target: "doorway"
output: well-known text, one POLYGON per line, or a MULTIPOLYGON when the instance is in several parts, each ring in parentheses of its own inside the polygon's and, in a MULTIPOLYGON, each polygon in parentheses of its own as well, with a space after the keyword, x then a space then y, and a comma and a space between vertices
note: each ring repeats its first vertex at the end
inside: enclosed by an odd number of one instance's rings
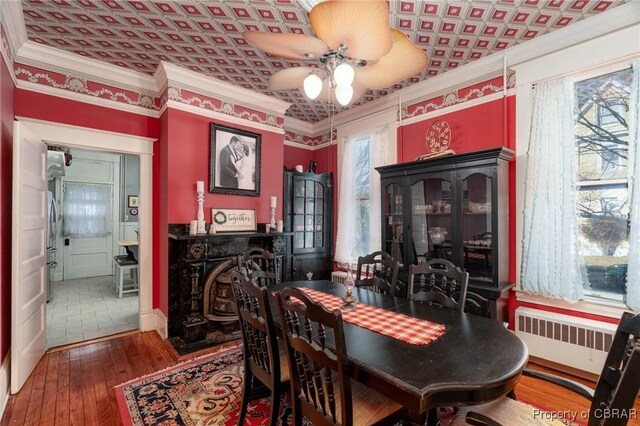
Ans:
MULTIPOLYGON (((119 292, 120 280, 114 267, 114 256, 125 256, 124 248, 116 244, 126 240, 137 241, 136 235, 138 230, 137 211, 128 209, 127 197, 139 195, 139 156, 56 146, 49 146, 49 154, 64 153, 65 163, 59 166, 58 155, 48 155, 48 189, 50 193, 52 208, 59 216, 49 218, 49 225, 54 231, 48 233, 53 241, 47 243, 47 253, 53 252, 48 260, 49 280, 47 295, 47 348, 85 341, 114 334, 138 329, 138 291, 119 292)), ((123 275, 122 282, 134 284, 133 291, 137 289, 137 265, 132 265, 127 278, 123 275)))
POLYGON ((16 394, 25 382, 46 350, 45 281, 46 254, 44 248, 46 221, 46 144, 138 155, 140 159, 140 182, 138 202, 139 244, 147 249, 140 251, 138 260, 139 280, 139 327, 140 331, 157 330, 162 336, 166 336, 166 317, 160 312, 153 311, 152 244, 152 160, 154 139, 73 126, 20 117, 16 117, 14 129, 13 182, 13 204, 12 219, 14 225, 12 243, 17 253, 12 262, 11 298, 11 393, 16 394))

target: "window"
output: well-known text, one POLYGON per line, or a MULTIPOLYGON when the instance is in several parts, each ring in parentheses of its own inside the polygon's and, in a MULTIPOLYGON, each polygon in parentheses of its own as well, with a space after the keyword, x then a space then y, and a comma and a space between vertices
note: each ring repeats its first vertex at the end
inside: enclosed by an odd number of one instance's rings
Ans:
POLYGON ((103 237, 111 234, 110 226, 111 220, 111 206, 112 188, 110 185, 75 183, 69 182, 64 185, 64 236, 73 237, 103 237))
POLYGON ((352 165, 355 176, 355 188, 354 195, 356 208, 355 213, 354 245, 352 254, 353 258, 367 254, 370 246, 370 232, 371 226, 370 221, 371 195, 370 138, 366 137, 351 142, 354 144, 354 161, 352 165))
POLYGON ((626 294, 626 282, 629 247, 629 193, 627 179, 629 132, 628 116, 632 78, 632 68, 623 70, 576 82, 575 89, 577 115, 575 129, 578 163, 577 195, 579 236, 578 247, 579 262, 584 269, 583 282, 585 295, 608 298, 626 294))
POLYGON ((384 126, 359 135, 343 139, 341 146, 338 192, 338 218, 335 260, 340 263, 355 262, 358 257, 381 249, 381 223, 380 180, 375 168, 389 163, 392 158, 392 151, 396 148, 389 142, 390 126, 384 126))

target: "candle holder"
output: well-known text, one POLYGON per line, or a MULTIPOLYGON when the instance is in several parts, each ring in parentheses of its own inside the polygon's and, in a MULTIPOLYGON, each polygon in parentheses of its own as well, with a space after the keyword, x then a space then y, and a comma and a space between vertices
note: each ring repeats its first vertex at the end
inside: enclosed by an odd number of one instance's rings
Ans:
POLYGON ((204 191, 197 190, 197 200, 198 204, 197 221, 197 234, 206 234, 206 230, 204 216, 204 210, 203 206, 204 202, 204 191))
POLYGON ((273 207, 270 207, 270 222, 268 225, 268 232, 276 232, 277 228, 275 216, 276 214, 276 207, 271 206, 273 207))
POLYGON ((353 275, 352 268, 351 264, 347 264, 347 276, 344 283, 345 289, 345 296, 341 299, 344 303, 340 308, 341 310, 346 311, 355 311, 357 308, 355 304, 356 300, 353 296, 353 292, 355 288, 355 283, 353 275))

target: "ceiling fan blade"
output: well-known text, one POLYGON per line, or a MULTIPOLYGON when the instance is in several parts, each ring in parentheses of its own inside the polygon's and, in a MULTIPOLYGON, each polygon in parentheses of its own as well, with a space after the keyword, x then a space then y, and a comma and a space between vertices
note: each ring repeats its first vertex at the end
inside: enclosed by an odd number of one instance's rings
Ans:
POLYGON ((255 31, 245 31, 243 36, 249 43, 271 55, 291 59, 303 59, 317 58, 326 52, 328 48, 326 44, 321 40, 317 38, 305 35, 299 34, 267 33, 255 31))
POLYGON ((320 69, 309 67, 294 67, 279 71, 271 76, 269 80, 268 90, 279 91, 302 88, 304 80, 309 73, 315 70, 321 78, 325 78, 326 75, 320 69))
POLYGON ((386 2, 382 0, 358 1, 347 1, 333 0, 319 3, 309 12, 309 20, 312 28, 317 37, 326 43, 331 49, 336 50, 341 43, 347 47, 346 55, 354 59, 375 60, 385 55, 391 49, 392 43, 389 31, 389 12, 386 2))
POLYGON ((383 89, 388 87, 399 81, 403 80, 418 73, 427 65, 428 59, 428 55, 425 51, 414 45, 408 37, 402 32, 394 28, 391 32, 391 36, 393 40, 393 46, 389 52, 381 58, 374 64, 359 68, 356 75, 357 80, 366 87, 374 89, 383 89))

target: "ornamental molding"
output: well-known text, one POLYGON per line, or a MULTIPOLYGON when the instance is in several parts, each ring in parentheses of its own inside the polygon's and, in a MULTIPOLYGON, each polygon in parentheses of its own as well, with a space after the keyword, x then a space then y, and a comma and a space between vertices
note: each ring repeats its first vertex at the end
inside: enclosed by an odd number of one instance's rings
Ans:
POLYGON ((402 120, 410 119, 439 110, 461 104, 487 96, 499 93, 506 93, 508 89, 515 87, 515 72, 509 72, 507 78, 507 90, 505 90, 503 76, 497 77, 479 84, 475 84, 464 88, 448 91, 437 97, 402 108, 402 120))
POLYGON ((159 111, 160 107, 158 100, 153 93, 146 93, 130 91, 114 87, 106 86, 101 84, 75 75, 65 74, 29 67, 19 64, 15 64, 14 72, 18 83, 17 86, 22 88, 22 82, 28 82, 33 84, 28 87, 33 90, 35 85, 39 85, 65 91, 67 91, 95 98, 103 99, 156 111, 159 111))
POLYGON ((282 129, 284 122, 284 118, 262 112, 229 102, 195 93, 186 88, 181 87, 170 84, 161 98, 161 104, 165 104, 168 100, 226 115, 255 123, 259 123, 268 126, 282 129))
POLYGON ((300 145, 307 148, 316 148, 321 146, 328 145, 335 141, 337 136, 337 131, 333 129, 333 139, 330 134, 331 133, 327 133, 320 135, 312 137, 289 131, 285 131, 284 137, 285 139, 285 143, 290 146, 298 146, 300 145))

